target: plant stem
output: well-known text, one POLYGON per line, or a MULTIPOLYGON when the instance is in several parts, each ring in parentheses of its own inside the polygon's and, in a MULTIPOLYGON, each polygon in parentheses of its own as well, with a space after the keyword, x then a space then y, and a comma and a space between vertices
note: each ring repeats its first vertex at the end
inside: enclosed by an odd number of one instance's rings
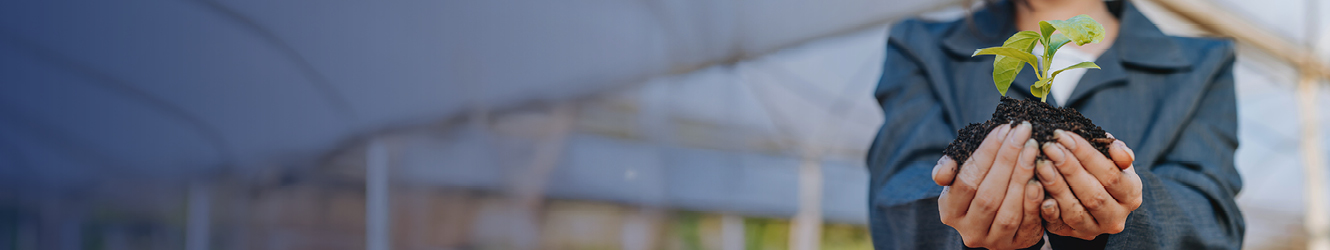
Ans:
POLYGON ((1044 42, 1044 49, 1042 57, 1042 61, 1040 62, 1042 69, 1041 73, 1047 74, 1047 76, 1040 79, 1042 80, 1046 78, 1048 80, 1044 82, 1048 87, 1044 94, 1040 97, 1042 102, 1047 103, 1046 98, 1051 92, 1051 86, 1053 79, 1053 77, 1050 71, 1051 65, 1051 57, 1050 52, 1054 50, 1047 42, 1044 42))

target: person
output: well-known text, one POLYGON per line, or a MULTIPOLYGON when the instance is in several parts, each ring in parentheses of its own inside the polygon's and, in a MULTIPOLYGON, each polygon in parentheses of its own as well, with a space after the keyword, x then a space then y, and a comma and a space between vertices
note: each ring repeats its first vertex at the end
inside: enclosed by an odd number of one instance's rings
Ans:
MULTIPOLYGON (((870 230, 876 249, 952 249, 971 248, 1012 249, 1049 247, 1056 249, 1240 249, 1245 225, 1234 199, 1243 184, 1232 159, 1238 144, 1233 70, 1234 44, 1227 39, 1174 37, 1165 35, 1128 0, 1015 0, 989 3, 964 20, 945 22, 906 20, 891 27, 882 74, 874 94, 886 118, 868 153, 870 230), (1102 68, 1058 77, 1047 102, 1076 109, 1117 139, 1106 156, 1090 147, 1085 139, 1070 133, 1057 133, 1057 141, 1040 145, 1030 140, 1029 124, 1002 125, 992 131, 967 161, 959 163, 941 155, 963 126, 989 120, 1001 96, 992 86, 992 56, 970 57, 976 49, 1000 46, 1006 38, 1021 30, 1038 31, 1039 20, 1063 20, 1084 13, 1104 25, 1107 36, 1101 44, 1067 45, 1051 60, 1056 69, 1062 55, 1070 53, 1091 59, 1102 68), (1041 151, 1048 159, 1036 157, 1041 151)), ((1037 80, 1030 69, 1020 72, 1007 94, 1011 98, 1033 98, 1028 89, 1037 80)))

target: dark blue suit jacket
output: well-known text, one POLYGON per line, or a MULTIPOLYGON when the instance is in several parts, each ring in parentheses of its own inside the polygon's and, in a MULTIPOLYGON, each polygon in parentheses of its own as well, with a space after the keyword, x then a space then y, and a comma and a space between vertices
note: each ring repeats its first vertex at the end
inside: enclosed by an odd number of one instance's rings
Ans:
MULTIPOLYGON (((1143 205, 1129 215, 1124 232, 1087 241, 1066 237, 1051 237, 1049 244, 1058 249, 1110 248, 1117 249, 1240 249, 1245 224, 1234 198, 1241 188, 1241 179, 1234 166, 1234 152, 1237 147, 1237 117, 1233 74, 1234 44, 1229 40, 1167 36, 1127 1, 1106 1, 1121 23, 1118 39, 1096 62, 1102 69, 1087 71, 1068 100, 1054 100, 1050 95, 1049 102, 1073 107, 1124 142, 1137 153, 1135 165, 1143 182, 1143 205)), ((870 149, 867 164, 872 175, 869 195, 872 238, 877 249, 961 249, 963 244, 956 230, 940 222, 936 200, 941 190, 930 178, 931 170, 945 148, 963 126, 989 119, 1000 99, 991 79, 992 56, 970 57, 976 49, 1001 45, 1004 39, 1015 33, 1012 3, 1001 2, 974 14, 972 27, 964 20, 942 23, 905 19, 890 30, 883 73, 875 93, 886 119, 870 149)), ((1037 80, 1030 69, 1021 71, 1007 94, 1015 98, 1031 98, 1028 87, 1037 80)))

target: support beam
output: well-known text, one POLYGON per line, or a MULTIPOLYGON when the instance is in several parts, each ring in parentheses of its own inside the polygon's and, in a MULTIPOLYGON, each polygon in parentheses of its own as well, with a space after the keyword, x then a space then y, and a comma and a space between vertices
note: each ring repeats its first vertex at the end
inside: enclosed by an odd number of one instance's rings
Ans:
POLYGON ((376 138, 371 140, 366 152, 366 250, 387 250, 391 248, 390 235, 390 216, 389 166, 388 153, 386 147, 380 139, 376 138))
POLYGON ((1298 45, 1298 43, 1282 39, 1276 34, 1243 18, 1239 15, 1205 0, 1151 0, 1167 10, 1184 18, 1213 33, 1231 37, 1242 43, 1250 44, 1282 60, 1287 61, 1320 77, 1330 77, 1330 67, 1315 58, 1306 56, 1313 54, 1310 48, 1298 45))
MULTIPOLYGON (((1304 222, 1304 227, 1308 235, 1307 250, 1330 250, 1330 213, 1327 209, 1325 160, 1320 131, 1319 108, 1317 104, 1320 84, 1323 76, 1316 74, 1310 65, 1303 65, 1297 95, 1302 132, 1301 145, 1304 167, 1305 191, 1304 196, 1306 218, 1304 222)), ((1318 42, 1320 30, 1317 2, 1322 0, 1307 0, 1304 8, 1307 15, 1306 25, 1307 47, 1311 48, 1311 52, 1303 55, 1306 61, 1320 62, 1315 56, 1324 51, 1322 43, 1318 42)))
POLYGON ((516 173, 511 184, 514 215, 511 248, 523 250, 534 249, 540 249, 540 228, 539 215, 543 207, 544 197, 551 173, 556 169, 565 151, 567 137, 571 133, 577 119, 573 102, 561 102, 553 106, 548 116, 542 121, 540 135, 536 140, 535 152, 528 167, 516 173))
POLYGON ((795 216, 791 227, 790 242, 790 249, 797 250, 815 250, 819 248, 821 243, 822 215, 821 205, 822 199, 821 195, 823 184, 822 169, 817 157, 806 156, 799 169, 798 197, 799 201, 799 209, 795 216))
POLYGON ((1330 214, 1327 214, 1327 196, 1325 182, 1326 177, 1324 151, 1321 147, 1320 121, 1319 121, 1316 95, 1319 93, 1319 84, 1313 84, 1321 79, 1304 74, 1299 84, 1298 93, 1299 116, 1301 117, 1302 137, 1300 141, 1302 159, 1304 163, 1304 178, 1305 190, 1304 194, 1305 214, 1304 228, 1308 236, 1307 249, 1312 250, 1330 250, 1330 214))
POLYGON ((745 228, 744 219, 742 216, 734 214, 723 214, 721 217, 721 237, 722 245, 721 250, 742 250, 746 249, 745 242, 745 228))
POLYGON ((187 208, 185 250, 205 250, 209 249, 210 243, 210 231, 212 187, 206 183, 201 181, 190 185, 187 195, 187 208))

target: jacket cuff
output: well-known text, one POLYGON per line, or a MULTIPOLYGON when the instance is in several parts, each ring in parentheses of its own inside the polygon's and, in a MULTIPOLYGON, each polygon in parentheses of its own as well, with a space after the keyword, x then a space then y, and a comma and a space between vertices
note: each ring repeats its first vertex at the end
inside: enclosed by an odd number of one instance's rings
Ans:
POLYGON ((1063 236, 1048 234, 1049 243, 1060 249, 1105 249, 1109 234, 1102 234, 1091 240, 1083 240, 1078 238, 1066 236, 1063 236))
MULTIPOLYGON (((1037 250, 1041 248, 1045 243, 1044 239, 1042 238, 1041 238, 1038 243, 1030 247, 1021 249, 1022 250, 1037 250)), ((973 248, 967 247, 962 244, 962 249, 967 250, 985 250, 988 248, 973 248)))

